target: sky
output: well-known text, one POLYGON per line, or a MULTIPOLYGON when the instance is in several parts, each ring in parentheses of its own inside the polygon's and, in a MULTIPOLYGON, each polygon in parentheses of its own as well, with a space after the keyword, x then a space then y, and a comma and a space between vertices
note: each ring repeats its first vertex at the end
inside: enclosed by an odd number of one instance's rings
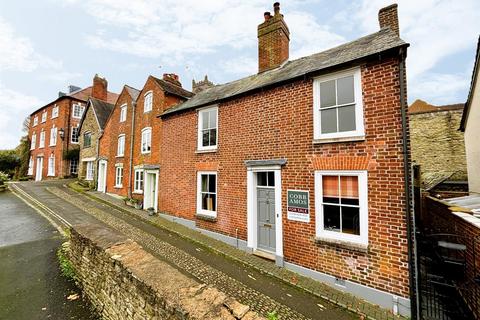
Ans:
MULTIPOLYGON (((164 73, 177 73, 185 89, 191 89, 191 79, 202 80, 205 74, 216 84, 235 80, 257 72, 257 25, 262 22, 264 11, 273 11, 273 1, 172 0, 0 0, 0 149, 14 148, 19 142, 23 119, 36 109, 56 99, 59 91, 67 91, 67 85, 90 86, 96 73, 108 79, 109 91, 119 93, 124 84, 141 89, 150 74, 159 77, 164 73)), ((408 94, 409 103, 420 98, 435 105, 465 102, 469 88, 477 41, 480 31, 480 0, 400 0, 398 8, 401 38, 410 43, 407 60, 408 94)), ((327 0, 288 0, 281 2, 281 10, 290 30, 290 60, 325 50, 379 30, 377 17, 379 9, 393 2, 388 0, 331 1, 327 0)))

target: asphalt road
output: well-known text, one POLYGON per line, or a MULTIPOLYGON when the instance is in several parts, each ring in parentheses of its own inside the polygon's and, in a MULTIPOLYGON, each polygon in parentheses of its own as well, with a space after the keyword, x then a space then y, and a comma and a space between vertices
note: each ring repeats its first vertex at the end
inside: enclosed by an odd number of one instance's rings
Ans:
POLYGON ((10 192, 0 193, 0 319, 10 320, 25 319, 31 320, 40 319, 97 319, 89 309, 88 304, 80 299, 70 301, 66 298, 72 294, 80 292, 73 283, 63 277, 58 267, 56 251, 64 240, 57 230, 45 219, 29 206, 10 192))

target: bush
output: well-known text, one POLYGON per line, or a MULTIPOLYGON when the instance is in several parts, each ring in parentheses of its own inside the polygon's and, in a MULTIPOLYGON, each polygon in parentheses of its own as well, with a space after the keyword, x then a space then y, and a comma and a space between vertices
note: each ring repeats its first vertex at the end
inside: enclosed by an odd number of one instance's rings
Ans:
POLYGON ((4 173, 6 172, 0 171, 0 184, 2 184, 3 185, 5 181, 9 180, 9 178, 8 174, 4 173))
POLYGON ((15 150, 0 150, 0 171, 1 171, 6 174, 13 176, 15 172, 15 170, 20 164, 20 159, 17 155, 15 150))

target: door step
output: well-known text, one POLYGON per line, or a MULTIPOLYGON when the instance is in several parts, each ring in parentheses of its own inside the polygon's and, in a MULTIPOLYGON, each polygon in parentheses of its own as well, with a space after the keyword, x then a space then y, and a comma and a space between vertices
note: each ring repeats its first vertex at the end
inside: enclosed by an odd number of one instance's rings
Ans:
POLYGON ((275 254, 270 252, 262 251, 264 250, 258 250, 258 249, 253 251, 253 254, 262 258, 270 260, 275 261, 275 254))

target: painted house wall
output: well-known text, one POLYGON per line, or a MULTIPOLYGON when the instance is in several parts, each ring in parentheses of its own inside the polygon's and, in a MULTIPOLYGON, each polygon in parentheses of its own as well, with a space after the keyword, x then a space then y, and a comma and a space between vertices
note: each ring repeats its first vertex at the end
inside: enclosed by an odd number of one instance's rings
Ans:
POLYGON ((287 159, 287 163, 282 169, 282 206, 284 261, 407 298, 409 294, 406 217, 402 144, 402 130, 398 59, 383 57, 383 60, 361 65, 364 110, 365 140, 357 142, 318 144, 313 143, 313 79, 300 80, 285 85, 230 100, 219 105, 218 134, 218 151, 209 153, 196 153, 197 135, 197 110, 162 117, 163 127, 161 139, 162 147, 160 178, 159 211, 195 221, 200 228, 247 240, 247 171, 244 160, 277 159, 287 159), (324 242, 318 244, 315 240, 315 200, 314 176, 315 170, 368 170, 368 250, 364 251, 324 242), (206 170, 217 171, 217 217, 215 221, 206 221, 196 216, 196 172, 206 170), (286 201, 287 188, 310 191, 310 223, 304 223, 287 220, 286 201))
POLYGON ((478 138, 480 135, 480 87, 479 82, 480 80, 477 72, 476 86, 473 89, 473 93, 464 134, 467 160, 467 169, 468 175, 469 191, 473 193, 480 193, 480 145, 478 142, 478 138))

